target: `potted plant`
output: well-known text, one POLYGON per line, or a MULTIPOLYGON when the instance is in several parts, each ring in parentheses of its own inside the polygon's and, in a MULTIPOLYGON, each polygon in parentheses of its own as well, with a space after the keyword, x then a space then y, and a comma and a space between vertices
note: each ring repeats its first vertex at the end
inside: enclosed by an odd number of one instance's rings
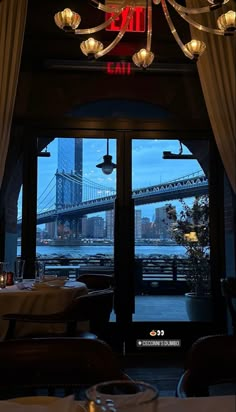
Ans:
POLYGON ((169 204, 166 209, 167 217, 173 222, 170 226, 171 235, 178 245, 184 246, 189 260, 189 270, 186 276, 186 280, 190 290, 186 295, 186 309, 190 320, 207 321, 212 320, 213 314, 213 307, 210 282, 209 242, 209 199, 207 195, 195 197, 192 205, 190 205, 184 200, 180 200, 182 208, 178 214, 175 206, 169 204))

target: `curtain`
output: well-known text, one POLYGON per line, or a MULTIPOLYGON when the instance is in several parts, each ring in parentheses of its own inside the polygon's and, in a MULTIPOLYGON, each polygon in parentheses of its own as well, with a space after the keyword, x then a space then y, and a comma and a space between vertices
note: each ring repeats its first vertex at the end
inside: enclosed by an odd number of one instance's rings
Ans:
MULTIPOLYGON (((204 32, 191 27, 192 38, 203 40, 206 44, 206 49, 203 55, 199 59, 197 63, 198 71, 205 101, 214 136, 225 170, 233 190, 236 194, 236 73, 235 69, 236 41, 236 35, 230 36, 220 36, 204 32)), ((235 3, 231 0, 228 4, 216 11, 208 13, 201 14, 197 21, 206 26, 217 28, 216 21, 217 17, 231 9, 235 11, 235 3)), ((198 0, 187 0, 187 7, 198 7, 204 4, 198 0)))
POLYGON ((0 152, 1 156, 0 169, 0 188, 3 178, 6 158, 8 150, 12 118, 14 107, 19 72, 23 42, 28 0, 2 0, 0 3, 0 152))

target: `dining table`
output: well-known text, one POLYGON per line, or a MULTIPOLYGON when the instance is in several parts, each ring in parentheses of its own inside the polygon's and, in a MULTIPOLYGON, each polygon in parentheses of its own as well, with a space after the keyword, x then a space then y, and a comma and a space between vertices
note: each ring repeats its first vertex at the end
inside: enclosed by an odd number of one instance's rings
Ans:
MULTIPOLYGON (((35 314, 40 315, 45 314, 49 314, 63 311, 74 298, 84 295, 88 293, 87 287, 84 283, 75 281, 68 281, 62 286, 46 284, 37 286, 46 286, 44 287, 35 287, 34 280, 28 280, 21 283, 12 285, 0 290, 0 340, 4 340, 8 329, 8 321, 1 319, 1 315, 14 313, 21 314, 35 314)), ((63 331, 64 326, 59 324, 46 324, 17 322, 15 333, 16 337, 23 337, 30 334, 45 333, 43 332, 52 333, 64 332, 63 331)))
MULTIPOLYGON (((235 412, 236 408, 236 395, 226 395, 224 396, 217 396, 189 398, 163 397, 159 397, 156 401, 156 408, 154 408, 154 412, 235 412)), ((0 412, 90 412, 86 406, 85 402, 75 401, 72 395, 64 398, 57 398, 42 396, 30 397, 11 399, 4 401, 0 401, 0 412)), ((145 412, 145 405, 141 408, 136 408, 136 412, 145 412)))

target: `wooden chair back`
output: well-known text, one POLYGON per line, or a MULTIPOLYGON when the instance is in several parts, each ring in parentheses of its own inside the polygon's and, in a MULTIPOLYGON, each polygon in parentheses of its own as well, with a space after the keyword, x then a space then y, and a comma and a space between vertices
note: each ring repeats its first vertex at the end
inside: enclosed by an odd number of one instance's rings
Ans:
POLYGON ((90 290, 100 290, 107 289, 113 287, 114 283, 114 279, 113 276, 106 274, 94 274, 90 273, 92 274, 81 274, 77 280, 81 282, 86 284, 87 288, 90 290))
POLYGON ((222 279, 221 280, 221 285, 222 293, 225 298, 227 306, 229 310, 231 318, 233 329, 234 334, 236 335, 236 306, 234 305, 234 301, 236 298, 236 278, 230 277, 222 279))
POLYGON ((99 382, 115 379, 130 379, 122 371, 117 357, 109 346, 103 341, 97 339, 75 338, 63 337, 65 338, 45 338, 25 339, 6 341, 0 342, 0 391, 8 393, 10 389, 15 390, 19 389, 26 390, 36 390, 44 388, 48 394, 54 394, 56 389, 60 388, 63 389, 62 395, 72 393, 74 390, 90 386, 99 382))
POLYGON ((232 392, 234 392, 236 387, 236 336, 220 335, 214 335, 200 338, 192 345, 188 353, 186 361, 186 368, 178 383, 176 393, 178 397, 210 396, 210 389, 211 388, 227 383, 228 387, 233 387, 232 392))

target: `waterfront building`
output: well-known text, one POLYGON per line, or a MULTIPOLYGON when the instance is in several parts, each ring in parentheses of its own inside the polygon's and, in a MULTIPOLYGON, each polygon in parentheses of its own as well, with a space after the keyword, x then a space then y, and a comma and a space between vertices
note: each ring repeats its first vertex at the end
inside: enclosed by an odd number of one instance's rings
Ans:
POLYGON ((170 239, 170 228, 172 223, 168 218, 167 211, 166 209, 167 205, 160 207, 155 209, 155 237, 156 237, 161 240, 165 240, 170 239))
POLYGON ((106 211, 105 217, 106 227, 106 238, 112 240, 114 239, 114 209, 106 211))
POLYGON ((152 233, 152 223, 148 217, 143 217, 141 222, 142 228, 142 238, 145 239, 152 238, 153 234, 152 233))
POLYGON ((103 218, 99 216, 94 216, 96 217, 87 218, 89 217, 83 217, 82 220, 82 237, 91 238, 104 238, 104 229, 105 227, 104 222, 104 218, 103 218))
POLYGON ((142 211, 140 210, 135 209, 135 240, 141 239, 142 237, 142 211))
POLYGON ((87 216, 83 216, 81 220, 81 236, 84 238, 88 237, 87 236, 87 224, 88 220, 87 216))
POLYGON ((46 222, 45 229, 46 227, 46 232, 47 232, 50 239, 54 239, 55 235, 58 235, 56 234, 55 234, 56 222, 48 222, 47 224, 46 222))

